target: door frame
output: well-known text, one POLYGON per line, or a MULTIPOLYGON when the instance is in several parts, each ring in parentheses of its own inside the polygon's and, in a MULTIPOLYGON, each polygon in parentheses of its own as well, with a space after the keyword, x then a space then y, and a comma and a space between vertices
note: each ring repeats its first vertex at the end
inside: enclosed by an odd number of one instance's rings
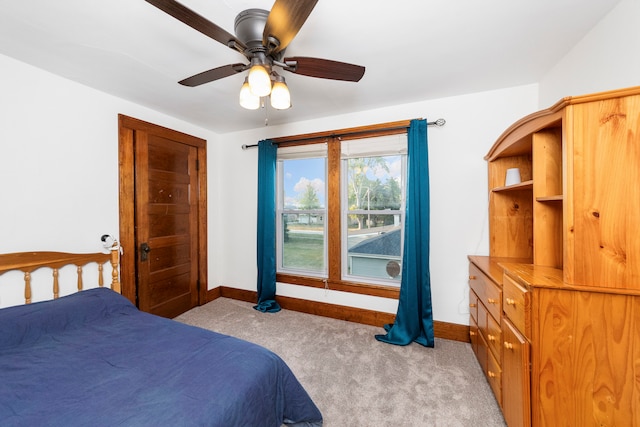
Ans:
POLYGON ((197 148, 198 202, 198 306, 207 302, 208 279, 207 232, 207 183, 206 140, 174 130, 127 116, 119 113, 118 117, 119 195, 119 237, 122 250, 120 263, 121 293, 137 306, 136 248, 135 235, 135 151, 134 142, 135 131, 143 131, 167 138, 177 140, 197 148))

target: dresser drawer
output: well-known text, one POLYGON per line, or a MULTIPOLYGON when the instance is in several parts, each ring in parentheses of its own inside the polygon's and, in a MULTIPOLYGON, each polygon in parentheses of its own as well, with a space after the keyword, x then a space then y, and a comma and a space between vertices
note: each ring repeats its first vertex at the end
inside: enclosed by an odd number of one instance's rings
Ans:
POLYGON ((469 330, 470 340, 471 346, 473 351, 477 358, 478 351, 479 331, 477 324, 473 318, 470 318, 470 332, 469 330))
POLYGON ((488 368, 487 363, 487 359, 490 352, 488 348, 487 344, 482 334, 478 334, 477 347, 476 357, 481 368, 484 374, 487 375, 487 370, 488 368))
POLYGON ((484 305, 480 303, 478 306, 478 319, 477 324, 480 335, 484 338, 486 343, 488 331, 487 319, 492 316, 487 315, 487 311, 484 305))
POLYGON ((495 397, 499 405, 502 406, 502 397, 501 393, 502 387, 502 370, 497 360, 493 356, 489 351, 487 359, 487 370, 486 375, 495 397))
POLYGON ((531 294, 528 290, 517 283, 505 274, 503 281, 503 305, 505 315, 509 318, 512 323, 526 338, 531 339, 531 302, 531 294))
POLYGON ((469 294, 469 309, 470 317, 474 320, 477 325, 478 321, 478 298, 474 291, 470 289, 469 294))
POLYGON ((501 288, 483 273, 473 264, 469 264, 469 283, 471 288, 476 294, 480 303, 484 305, 489 313, 497 320, 501 319, 502 305, 502 293, 501 288))
POLYGON ((499 322, 495 320, 492 316, 487 316, 486 337, 487 343, 489 348, 498 362, 501 360, 502 344, 502 335, 501 326, 499 322))

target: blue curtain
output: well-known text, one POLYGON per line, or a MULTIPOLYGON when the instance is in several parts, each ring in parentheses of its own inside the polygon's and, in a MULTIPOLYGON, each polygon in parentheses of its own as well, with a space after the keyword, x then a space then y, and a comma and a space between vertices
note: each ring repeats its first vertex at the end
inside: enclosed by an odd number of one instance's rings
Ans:
POLYGON ((376 335, 375 338, 380 341, 398 345, 407 345, 413 342, 429 347, 434 347, 434 338, 429 262, 430 218, 430 206, 428 163, 427 120, 412 120, 408 133, 408 162, 404 243, 401 285, 398 308, 394 324, 384 326, 387 333, 383 335, 376 335))
POLYGON ((276 289, 276 176, 277 146, 270 140, 263 140, 258 143, 258 189, 257 212, 257 267, 258 271, 257 284, 258 301, 254 308, 259 311, 272 313, 280 311, 280 305, 275 301, 276 289))

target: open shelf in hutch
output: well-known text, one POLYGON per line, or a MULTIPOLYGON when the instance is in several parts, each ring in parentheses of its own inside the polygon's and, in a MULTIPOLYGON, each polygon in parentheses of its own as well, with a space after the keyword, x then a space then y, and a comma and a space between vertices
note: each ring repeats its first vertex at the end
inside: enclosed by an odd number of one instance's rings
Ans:
POLYGON ((562 129, 563 120, 561 114, 551 114, 534 119, 526 133, 521 133, 521 127, 509 128, 486 158, 489 166, 491 257, 504 257, 525 258, 534 264, 562 268, 563 248, 562 244, 563 190, 562 162, 563 158, 562 129), (522 182, 518 184, 505 186, 506 171, 511 168, 519 168, 522 182))

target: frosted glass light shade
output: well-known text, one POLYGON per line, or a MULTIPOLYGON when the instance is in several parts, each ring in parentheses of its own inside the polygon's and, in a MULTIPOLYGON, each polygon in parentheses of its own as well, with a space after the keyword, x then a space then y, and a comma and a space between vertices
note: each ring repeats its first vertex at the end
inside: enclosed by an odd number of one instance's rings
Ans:
POLYGON ((270 99, 271 97, 271 106, 276 109, 287 109, 291 107, 291 102, 290 93, 288 88, 285 82, 283 77, 277 76, 272 89, 270 99))
POLYGON ((246 109, 253 110, 258 109, 260 105, 260 97, 253 94, 250 89, 247 76, 241 88, 239 96, 239 102, 242 107, 246 109))
POLYGON ((271 91, 271 80, 266 68, 261 65, 253 65, 250 70, 248 76, 248 83, 252 93, 259 97, 267 96, 271 91))

